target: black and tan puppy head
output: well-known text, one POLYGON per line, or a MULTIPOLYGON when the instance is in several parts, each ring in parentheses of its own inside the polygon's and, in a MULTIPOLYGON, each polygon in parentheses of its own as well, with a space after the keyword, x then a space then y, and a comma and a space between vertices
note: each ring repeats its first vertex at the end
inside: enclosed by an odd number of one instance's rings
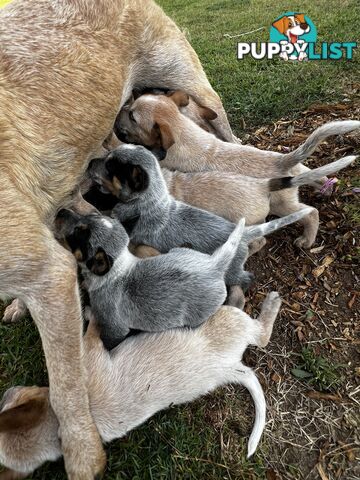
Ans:
POLYGON ((106 158, 104 164, 99 163, 95 160, 89 165, 89 173, 95 182, 101 183, 101 187, 119 199, 120 203, 128 203, 136 200, 149 188, 151 172, 156 169, 156 159, 148 150, 141 146, 127 145, 122 145, 110 153, 106 158))
POLYGON ((70 250, 82 267, 99 276, 106 275, 111 269, 115 259, 128 244, 129 240, 127 235, 124 229, 119 222, 114 219, 97 214, 85 215, 81 215, 70 210, 63 209, 58 214, 56 221, 56 234, 59 239, 63 241, 64 246, 70 250))

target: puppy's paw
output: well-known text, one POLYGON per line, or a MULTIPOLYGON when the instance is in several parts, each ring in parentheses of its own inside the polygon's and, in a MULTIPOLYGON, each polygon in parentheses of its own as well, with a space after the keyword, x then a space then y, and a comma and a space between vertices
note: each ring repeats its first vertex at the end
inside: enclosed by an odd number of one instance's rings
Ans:
POLYGON ((273 310, 279 310, 281 305, 281 298, 278 292, 274 291, 273 291, 268 294, 263 303, 264 306, 266 306, 266 308, 270 308, 273 310))
POLYGON ((294 241, 294 245, 298 247, 299 248, 309 249, 313 244, 314 242, 306 236, 303 235, 299 237, 294 241))
POLYGON ((26 316, 27 312, 27 308, 25 304, 19 299, 14 299, 13 301, 5 310, 2 320, 5 323, 16 323, 23 319, 26 316))

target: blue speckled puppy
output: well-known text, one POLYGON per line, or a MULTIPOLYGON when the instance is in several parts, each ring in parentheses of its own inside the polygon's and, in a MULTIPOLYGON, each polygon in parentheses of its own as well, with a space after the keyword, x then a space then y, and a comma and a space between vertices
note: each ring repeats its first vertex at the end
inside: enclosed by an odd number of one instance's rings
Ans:
POLYGON ((124 228, 117 220, 97 214, 83 215, 62 209, 57 218, 58 237, 63 239, 75 256, 81 267, 90 301, 90 305, 101 331, 101 337, 107 349, 111 349, 133 330, 157 332, 176 327, 197 327, 217 311, 226 298, 225 272, 237 251, 244 227, 244 220, 240 221, 225 243, 210 256, 193 250, 184 248, 172 250, 167 254, 141 260, 128 251, 129 238, 124 228))
MULTIPOLYGON (((118 219, 126 228, 132 243, 150 245, 164 254, 175 247, 188 247, 201 252, 211 254, 225 242, 236 225, 228 220, 206 211, 175 200, 169 193, 156 158, 143 146, 123 145, 108 154, 105 158, 92 160, 88 172, 92 179, 118 199, 120 203, 113 208, 112 216, 118 219)), ((248 287, 253 275, 243 269, 249 253, 249 243, 282 227, 297 221, 313 210, 309 207, 290 215, 263 224, 246 227, 236 254, 230 265, 225 277, 226 284, 230 286, 237 285, 248 287)))

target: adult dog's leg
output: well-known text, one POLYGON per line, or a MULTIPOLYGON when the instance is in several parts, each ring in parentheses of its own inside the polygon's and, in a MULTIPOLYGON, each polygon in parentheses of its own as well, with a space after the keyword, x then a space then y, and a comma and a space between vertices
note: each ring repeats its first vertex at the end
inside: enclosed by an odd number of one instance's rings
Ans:
POLYGON ((51 402, 59 420, 62 445, 68 477, 72 480, 92 480, 104 469, 105 457, 99 436, 90 414, 88 396, 83 372, 82 321, 75 263, 73 257, 57 243, 52 234, 39 220, 36 212, 23 201, 15 201, 12 195, 13 202, 0 212, 0 225, 4 226, 0 241, 0 250, 7 253, 0 258, 0 290, 23 301, 29 309, 41 335, 49 375, 51 402))

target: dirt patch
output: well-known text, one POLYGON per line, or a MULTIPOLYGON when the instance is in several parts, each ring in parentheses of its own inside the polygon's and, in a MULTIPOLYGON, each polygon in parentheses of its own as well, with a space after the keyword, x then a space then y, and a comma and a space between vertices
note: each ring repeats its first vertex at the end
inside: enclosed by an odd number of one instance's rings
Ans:
MULTIPOLYGON (((287 228, 270 237, 265 248, 248 261, 248 269, 255 272, 257 283, 248 293, 247 312, 255 315, 266 293, 271 290, 279 291, 283 300, 282 313, 276 324, 273 336, 265 355, 255 350, 248 353, 247 362, 256 367, 264 387, 268 405, 268 423, 266 433, 266 443, 269 449, 267 478, 322 479, 358 479, 360 475, 358 434, 360 425, 359 413, 359 276, 360 194, 358 190, 360 179, 359 162, 356 166, 338 174, 339 181, 330 197, 321 195, 307 188, 300 191, 304 202, 319 209, 321 223, 316 243, 310 251, 299 250, 291 244, 299 233, 299 227, 287 228), (293 375, 291 371, 303 361, 303 348, 308 346, 313 357, 326 360, 334 366, 339 383, 320 393, 318 383, 309 384, 293 375)), ((333 105, 315 105, 303 113, 298 120, 291 121, 286 118, 250 133, 247 143, 263 148, 285 152, 296 147, 318 126, 328 121, 360 118, 360 106, 356 96, 358 90, 355 86, 345 103, 333 105)), ((331 138, 320 146, 307 164, 312 168, 360 151, 360 136, 357 132, 349 135, 331 138)))

